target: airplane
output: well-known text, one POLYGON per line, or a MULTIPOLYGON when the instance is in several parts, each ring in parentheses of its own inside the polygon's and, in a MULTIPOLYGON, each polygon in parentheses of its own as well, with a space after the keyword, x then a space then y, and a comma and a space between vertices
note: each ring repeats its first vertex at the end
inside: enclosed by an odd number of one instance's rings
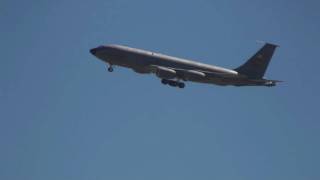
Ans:
POLYGON ((229 69, 185 59, 170 56, 154 52, 115 44, 98 46, 97 48, 90 49, 90 53, 99 59, 107 63, 109 72, 113 72, 113 66, 120 66, 129 68, 138 73, 145 74, 154 74, 161 79, 162 84, 180 88, 184 88, 187 81, 219 85, 224 86, 228 85, 239 86, 264 86, 269 87, 276 86, 277 83, 283 81, 275 80, 269 80, 263 78, 272 57, 278 45, 269 43, 265 43, 264 46, 242 65, 234 69, 229 69))

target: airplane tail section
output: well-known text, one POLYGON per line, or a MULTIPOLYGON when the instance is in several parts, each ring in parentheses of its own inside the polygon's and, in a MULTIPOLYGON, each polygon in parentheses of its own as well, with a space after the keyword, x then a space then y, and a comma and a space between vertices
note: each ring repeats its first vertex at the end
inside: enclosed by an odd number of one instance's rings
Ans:
POLYGON ((241 74, 248 76, 249 78, 256 79, 262 79, 265 73, 271 59, 275 51, 278 46, 273 44, 267 43, 260 49, 260 50, 245 63, 239 67, 235 69, 234 70, 241 74))

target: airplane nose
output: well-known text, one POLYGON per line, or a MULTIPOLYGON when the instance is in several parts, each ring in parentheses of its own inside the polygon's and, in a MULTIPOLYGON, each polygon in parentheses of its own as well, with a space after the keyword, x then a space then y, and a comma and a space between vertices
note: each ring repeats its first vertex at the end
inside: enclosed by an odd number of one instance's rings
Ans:
POLYGON ((90 53, 93 55, 95 55, 97 51, 96 48, 92 48, 94 49, 90 49, 90 53))

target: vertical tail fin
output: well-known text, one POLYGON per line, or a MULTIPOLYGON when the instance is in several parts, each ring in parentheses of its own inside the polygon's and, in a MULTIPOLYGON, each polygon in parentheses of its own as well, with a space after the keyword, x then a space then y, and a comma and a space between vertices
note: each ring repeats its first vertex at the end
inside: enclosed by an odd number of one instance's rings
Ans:
POLYGON ((239 67, 234 70, 238 72, 238 73, 246 75, 250 78, 256 79, 260 79, 263 78, 264 75, 275 50, 278 46, 273 44, 267 43, 260 49, 260 50, 245 63, 239 67))

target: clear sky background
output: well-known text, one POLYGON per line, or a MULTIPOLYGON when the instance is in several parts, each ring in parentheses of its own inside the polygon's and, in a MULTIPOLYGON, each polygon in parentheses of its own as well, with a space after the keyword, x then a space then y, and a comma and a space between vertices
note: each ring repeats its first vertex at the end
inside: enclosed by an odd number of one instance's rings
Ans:
POLYGON ((319 83, 320 23, 319 0, 302 1, 298 0, 200 0, 196 1, 174 0, 92 0, 88 1, 70 0, 28 0, 0 0, 0 9, 0 180, 7 180, 112 180, 213 180, 257 180, 283 179, 298 180, 320 180, 320 153, 319 83), (152 75, 139 75, 128 69, 116 68, 114 73, 107 73, 105 64, 91 55, 89 49, 102 44, 121 44, 235 69, 262 46, 256 40, 269 41, 280 45, 268 69, 266 77, 286 81, 276 87, 221 87, 213 85, 188 83, 184 90, 161 85, 160 80, 152 75))

